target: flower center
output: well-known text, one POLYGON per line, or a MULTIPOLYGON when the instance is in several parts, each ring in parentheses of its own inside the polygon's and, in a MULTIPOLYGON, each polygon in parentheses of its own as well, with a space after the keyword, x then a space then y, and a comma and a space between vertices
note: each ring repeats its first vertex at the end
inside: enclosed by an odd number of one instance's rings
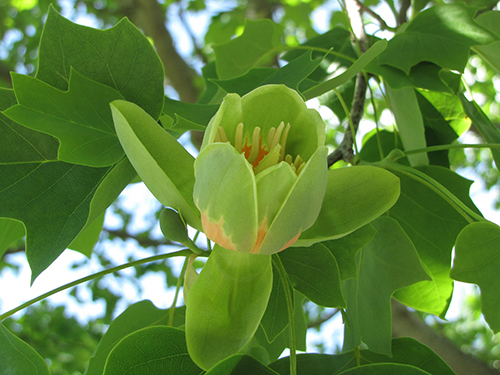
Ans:
MULTIPOLYGON (((247 160, 253 167, 255 175, 269 167, 284 161, 288 163, 298 175, 302 170, 305 164, 299 154, 293 162, 293 158, 290 154, 286 154, 286 144, 290 126, 289 122, 286 126, 282 121, 278 128, 272 127, 267 134, 267 143, 264 143, 264 135, 261 135, 261 127, 255 127, 253 131, 250 145, 249 142, 249 135, 248 133, 243 141, 243 133, 244 127, 243 122, 239 124, 236 129, 234 144, 235 149, 240 153, 244 155, 247 160)), ((219 127, 216 135, 214 141, 217 142, 231 143, 228 139, 223 127, 219 127)))

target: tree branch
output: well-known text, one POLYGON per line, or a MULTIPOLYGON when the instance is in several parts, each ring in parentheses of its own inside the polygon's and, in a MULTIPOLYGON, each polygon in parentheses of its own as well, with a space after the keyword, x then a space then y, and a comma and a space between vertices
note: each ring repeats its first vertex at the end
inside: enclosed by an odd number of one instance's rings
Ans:
POLYGON ((154 42, 155 47, 165 69, 165 75, 169 83, 177 92, 181 100, 187 102, 195 102, 198 97, 198 90, 194 82, 198 75, 184 60, 178 53, 175 47, 171 35, 166 26, 166 19, 165 12, 160 4, 155 0, 120 0, 122 7, 121 11, 131 19, 131 21, 144 31, 145 35, 149 36, 154 42))
MULTIPOLYGON (((352 127, 347 125, 344 137, 340 145, 328 157, 328 165, 329 167, 338 161, 343 160, 348 163, 352 163, 354 158, 353 146, 357 130, 364 111, 364 107, 366 94, 367 84, 364 74, 361 72, 357 74, 353 100, 350 114, 352 127)), ((359 48, 360 55, 368 49, 369 45, 368 39, 364 29, 361 13, 361 4, 356 0, 345 0, 345 8, 351 23, 352 33, 352 43, 359 48)))
POLYGON ((457 375, 499 375, 499 372, 485 364, 485 363, 469 354, 463 352, 452 342, 444 336, 437 333, 422 320, 417 316, 409 311, 406 307, 393 299, 392 304, 393 319, 392 321, 393 337, 409 336, 414 338, 434 351, 454 370, 457 375))

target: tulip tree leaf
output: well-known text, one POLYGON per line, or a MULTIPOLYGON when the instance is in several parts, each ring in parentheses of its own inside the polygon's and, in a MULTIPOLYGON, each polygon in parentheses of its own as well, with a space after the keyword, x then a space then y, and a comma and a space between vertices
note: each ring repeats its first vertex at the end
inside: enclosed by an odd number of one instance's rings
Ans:
MULTIPOLYGON (((169 310, 160 309, 154 306, 150 300, 143 300, 130 306, 112 322, 108 329, 101 340, 96 350, 90 359, 89 365, 85 373, 87 375, 102 375, 107 358, 111 350, 123 339, 134 332, 148 327, 165 325, 169 325, 169 310)), ((175 311, 174 326, 179 326, 184 323, 184 317, 185 307, 177 307, 175 311)))
MULTIPOLYGON (((414 246, 399 224, 393 219, 384 216, 374 220, 371 224, 377 232, 374 238, 362 250, 359 267, 359 274, 355 289, 351 289, 350 293, 355 292, 355 296, 350 296, 350 300, 355 299, 356 307, 356 313, 352 314, 353 309, 348 298, 347 301, 347 314, 352 322, 359 327, 359 331, 351 340, 347 339, 347 350, 358 344, 360 339, 374 352, 391 356, 391 297, 396 290, 423 280, 429 280, 430 278, 422 266, 414 246)), ((349 334, 347 327, 345 335, 349 334)))
POLYGON ((408 365, 391 363, 381 363, 379 364, 370 364, 362 366, 345 371, 339 372, 338 375, 380 375, 393 374, 416 375, 430 375, 430 373, 422 370, 416 367, 408 365))
POLYGON ((316 304, 327 307, 345 307, 345 302, 343 298, 340 283, 340 272, 335 258, 328 248, 322 243, 317 243, 307 248, 290 248, 278 254, 294 288, 299 291, 316 304))
POLYGON ((498 292, 500 289, 500 282, 498 277, 500 246, 500 227, 493 223, 485 221, 470 224, 463 229, 458 236, 455 247, 455 255, 453 268, 451 272, 451 277, 456 280, 476 284, 481 288, 481 309, 484 316, 490 327, 495 333, 500 331, 500 302, 498 298, 498 292))
POLYGON ((58 154, 58 159, 69 163, 98 167, 109 166, 119 161, 124 155, 114 129, 109 103, 114 100, 124 98, 118 92, 108 86, 92 81, 73 70, 71 71, 68 91, 63 92, 37 79, 24 75, 16 74, 12 76, 13 84, 19 104, 12 107, 5 111, 5 115, 28 128, 49 134, 59 139, 60 143, 58 154))
POLYGON ((229 374, 248 375, 278 375, 276 372, 270 369, 251 356, 244 354, 239 353, 232 356, 220 362, 208 371, 205 375, 225 375, 229 374))
POLYGON ((176 328, 165 326, 152 326, 137 331, 127 336, 123 339, 113 348, 108 357, 103 375, 121 375, 126 373, 130 375, 159 374, 199 375, 204 372, 191 360, 187 350, 184 331, 176 328))
POLYGON ((194 159, 187 151, 150 116, 143 110, 133 103, 122 101, 116 101, 111 104, 112 113, 118 137, 129 159, 141 178, 149 189, 161 203, 180 212, 188 224, 197 229, 202 229, 198 211, 193 201, 194 169, 193 165, 194 159))
POLYGON ((13 90, 0 88, 0 164, 17 163, 32 161, 40 161, 57 160, 57 149, 59 145, 58 141, 54 138, 46 134, 34 131, 18 124, 5 116, 1 112, 17 104, 17 101, 13 90))
POLYGON ((63 17, 50 7, 40 43, 37 78, 62 91, 68 90, 71 68, 88 78, 109 86, 122 94, 125 99, 135 103, 141 107, 155 119, 159 118, 163 104, 164 88, 164 73, 162 64, 151 43, 128 19, 124 18, 113 27, 106 30, 98 30, 75 24, 63 17))
POLYGON ((71 243, 68 248, 79 252, 86 255, 89 259, 95 246, 99 239, 100 234, 103 228, 104 216, 104 211, 100 216, 89 224, 71 243))
POLYGON ((495 36, 474 21, 476 9, 457 4, 447 4, 434 6, 418 14, 403 32, 397 34, 389 42, 387 48, 378 58, 379 64, 386 64, 401 70, 409 75, 411 67, 423 61, 430 61, 444 68, 463 72, 469 57, 469 51, 472 46, 492 43, 496 40, 495 36))
POLYGON ((213 105, 192 103, 188 103, 171 99, 165 96, 164 103, 163 113, 175 120, 170 128, 175 130, 179 129, 188 130, 199 130, 203 131, 208 124, 210 120, 215 114, 220 105, 213 105))
MULTIPOLYGON (((489 64, 499 73, 500 71, 500 41, 498 41, 487 45, 475 46, 473 49, 483 58, 485 62, 489 64)), ((500 36, 500 29, 498 26, 500 22, 499 15, 498 11, 488 11, 477 15, 475 19, 478 24, 499 36, 500 36)))
POLYGON ((377 167, 367 166, 352 167, 330 170, 328 174, 328 181, 327 190, 319 216, 314 225, 303 233, 293 246, 309 246, 314 243, 332 239, 341 238, 373 220, 389 209, 397 200, 399 196, 399 179, 394 175, 377 167))
MULTIPOLYGON (((297 371, 299 374, 312 375, 336 375, 345 370, 359 368, 359 366, 378 363, 389 363, 404 364, 412 366, 433 375, 456 375, 439 356, 426 346, 414 339, 410 338, 396 338, 392 340, 392 357, 381 355, 369 350, 360 350, 356 352, 352 351, 346 353, 334 355, 320 354, 313 353, 309 354, 299 354, 297 357, 297 371)), ((285 357, 270 364, 269 367, 277 372, 281 375, 288 375, 290 366, 289 363, 289 357, 285 357)))
MULTIPOLYGON (((458 212, 436 193, 421 183, 405 175, 400 174, 393 170, 401 179, 401 195, 399 200, 389 211, 389 216, 397 220, 412 241, 432 280, 418 283, 405 288, 396 292, 395 297, 408 306, 440 316, 444 316, 448 307, 453 289, 453 283, 449 276, 451 265, 451 253, 457 236, 467 222, 458 212)), ((472 182, 445 168, 434 166, 430 166, 419 169, 440 183, 469 207, 477 211, 469 196, 469 189, 472 182)))
POLYGON ((226 43, 213 47, 216 58, 216 66, 219 79, 227 79, 239 76, 245 73, 252 68, 258 65, 273 54, 279 52, 281 44, 280 39, 282 30, 280 26, 269 20, 263 19, 255 21, 246 20, 245 24, 245 28, 242 35, 226 43))
POLYGON ((2 324, 0 324, 0 351, 2 354, 2 359, 0 362, 0 373, 5 374, 50 375, 50 372, 46 362, 32 347, 14 335, 2 324))

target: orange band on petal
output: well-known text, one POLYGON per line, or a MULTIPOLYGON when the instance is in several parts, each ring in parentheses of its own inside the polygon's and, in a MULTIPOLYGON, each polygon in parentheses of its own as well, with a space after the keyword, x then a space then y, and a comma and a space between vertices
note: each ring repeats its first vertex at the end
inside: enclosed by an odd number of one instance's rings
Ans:
POLYGON ((203 229, 207 237, 219 245, 229 250, 235 250, 235 245, 231 242, 230 238, 226 236, 222 228, 223 222, 223 218, 217 223, 212 223, 209 219, 205 214, 201 213, 201 220, 203 229))
POLYGON ((281 251, 289 247, 295 243, 298 239, 300 237, 301 233, 299 231, 299 233, 283 246, 280 251, 281 251))

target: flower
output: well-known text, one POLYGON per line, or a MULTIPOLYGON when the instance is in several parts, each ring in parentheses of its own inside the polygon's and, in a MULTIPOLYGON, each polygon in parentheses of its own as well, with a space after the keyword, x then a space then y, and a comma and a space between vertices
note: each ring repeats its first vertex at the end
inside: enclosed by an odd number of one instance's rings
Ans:
POLYGON ((297 92, 283 85, 265 85, 241 97, 236 94, 227 94, 218 111, 208 125, 200 153, 195 162, 194 202, 200 211, 203 229, 208 238, 227 249, 245 253, 272 254, 287 248, 297 240, 301 233, 313 225, 319 214, 325 193, 328 178, 327 149, 324 145, 325 139, 325 125, 318 112, 307 108, 305 103, 297 92))

